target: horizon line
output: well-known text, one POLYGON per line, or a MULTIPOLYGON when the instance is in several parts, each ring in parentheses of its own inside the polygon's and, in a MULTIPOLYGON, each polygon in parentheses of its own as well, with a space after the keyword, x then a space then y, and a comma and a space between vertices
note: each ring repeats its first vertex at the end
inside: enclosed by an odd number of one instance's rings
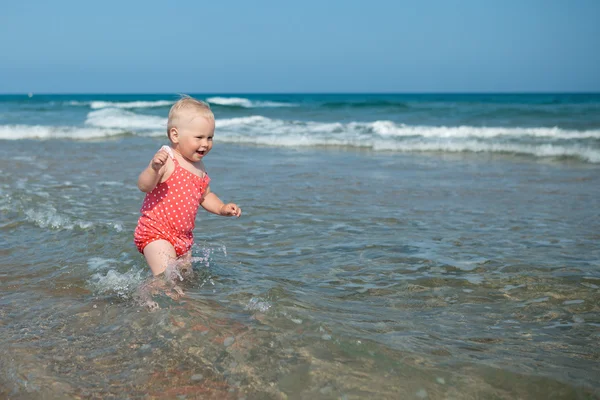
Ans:
POLYGON ((600 91, 549 91, 466 91, 462 92, 458 91, 424 91, 420 92, 380 91, 355 91, 307 92, 266 92, 253 91, 245 92, 236 92, 232 91, 214 92, 209 91, 205 92, 182 92, 178 91, 170 92, 65 92, 0 92, 0 96, 5 96, 14 95, 18 96, 53 95, 179 95, 183 94, 206 95, 344 95, 427 95, 488 95, 493 94, 497 95, 532 94, 600 94, 600 91))

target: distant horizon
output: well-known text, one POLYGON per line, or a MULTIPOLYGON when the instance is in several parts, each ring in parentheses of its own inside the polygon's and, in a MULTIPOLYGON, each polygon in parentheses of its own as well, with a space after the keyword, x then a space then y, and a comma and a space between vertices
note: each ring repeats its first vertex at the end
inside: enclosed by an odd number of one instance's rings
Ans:
POLYGON ((161 91, 159 92, 10 92, 0 93, 0 96, 27 96, 32 95, 32 97, 38 96, 55 95, 62 95, 66 96, 71 95, 180 95, 184 94, 193 95, 288 95, 430 95, 525 95, 548 94, 600 94, 600 91, 466 91, 462 92, 458 91, 433 91, 411 92, 382 92, 377 91, 369 92, 365 91, 313 92, 233 92, 226 91, 220 92, 193 92, 181 91, 165 92, 161 91))

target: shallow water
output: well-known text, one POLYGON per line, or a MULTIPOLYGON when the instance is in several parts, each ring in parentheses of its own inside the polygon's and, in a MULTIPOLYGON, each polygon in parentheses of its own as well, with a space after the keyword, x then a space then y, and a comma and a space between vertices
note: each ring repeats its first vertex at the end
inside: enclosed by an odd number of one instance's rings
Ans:
POLYGON ((125 136, 103 141, 39 140, 3 141, 0 153, 0 395, 12 398, 128 397, 171 398, 309 398, 313 399, 398 398, 565 398, 599 398, 600 320, 600 165, 570 160, 554 161, 494 154, 403 154, 335 148, 279 148, 217 143, 206 161, 213 189, 223 200, 236 202, 244 209, 241 219, 220 218, 201 211, 197 220, 194 277, 180 284, 186 295, 178 300, 159 293, 152 297, 161 307, 153 313, 139 303, 138 295, 151 275, 131 241, 143 195, 135 187, 137 175, 163 141, 159 138, 125 136))

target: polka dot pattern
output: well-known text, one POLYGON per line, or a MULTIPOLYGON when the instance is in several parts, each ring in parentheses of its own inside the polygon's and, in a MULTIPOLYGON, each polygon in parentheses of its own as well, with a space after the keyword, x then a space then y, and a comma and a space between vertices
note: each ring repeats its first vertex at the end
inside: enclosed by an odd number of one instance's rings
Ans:
POLYGON ((145 198, 140 211, 141 215, 134 233, 134 242, 141 254, 145 246, 154 241, 160 239, 167 240, 174 246, 177 256, 181 256, 189 251, 194 243, 193 230, 195 226, 195 220, 199 206, 210 180, 206 173, 203 178, 196 175, 180 166, 174 157, 175 169, 169 178, 164 182, 157 185, 145 198))

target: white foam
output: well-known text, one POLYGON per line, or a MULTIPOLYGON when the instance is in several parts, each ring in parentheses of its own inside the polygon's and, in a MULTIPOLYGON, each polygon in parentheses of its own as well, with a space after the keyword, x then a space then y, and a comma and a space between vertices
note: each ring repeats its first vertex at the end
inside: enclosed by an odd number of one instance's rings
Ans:
POLYGON ((49 206, 44 209, 28 209, 24 211, 27 220, 42 228, 61 229, 71 230, 77 227, 81 229, 87 229, 93 226, 93 223, 85 221, 74 221, 67 216, 60 214, 53 206, 49 206))
POLYGON ((600 137, 600 130, 572 131, 555 128, 495 128, 461 127, 455 128, 399 125, 389 121, 335 123, 325 123, 309 121, 287 121, 258 116, 245 117, 217 120, 217 140, 231 142, 291 147, 310 146, 347 146, 367 148, 377 151, 427 152, 475 152, 508 153, 548 157, 574 156, 595 163, 600 162, 600 149, 588 147, 576 140, 600 137))
POLYGON ((252 107, 252 102, 249 100, 244 98, 230 97, 232 98, 218 97, 212 97, 205 100, 208 102, 214 104, 222 105, 227 106, 235 106, 248 107, 248 108, 252 107))
POLYGON ((290 103, 275 102, 269 101, 252 101, 246 98, 232 97, 211 97, 206 99, 207 103, 215 104, 223 106, 232 106, 248 108, 273 107, 292 107, 297 105, 290 103))
POLYGON ((56 138, 85 139, 92 139, 109 137, 119 135, 124 133, 124 129, 105 129, 81 127, 57 126, 25 125, 4 125, 0 127, 0 139, 8 140, 31 139, 52 139, 56 138))
POLYGON ((90 112, 87 116, 85 123, 92 126, 104 128, 118 128, 124 130, 153 130, 161 129, 166 132, 167 118, 155 116, 137 114, 130 111, 109 108, 90 112))
POLYGON ((425 152, 447 152, 456 153, 460 152, 491 153, 509 153, 527 155, 531 155, 539 157, 562 157, 566 156, 575 157, 594 163, 600 163, 600 150, 592 149, 576 145, 565 145, 543 144, 536 145, 526 144, 516 144, 500 143, 477 141, 473 140, 467 141, 446 141, 438 140, 429 142, 417 140, 409 142, 378 142, 373 146, 373 150, 382 151, 425 152))
POLYGON ((112 108, 131 109, 166 107, 174 104, 174 101, 160 100, 158 101, 143 101, 121 102, 117 102, 95 101, 90 102, 90 108, 95 109, 112 108))
MULTIPOLYGON (((123 231, 122 223, 110 221, 100 221, 92 222, 74 218, 61 213, 54 207, 50 205, 46 205, 41 208, 32 208, 23 210, 27 221, 31 222, 41 228, 56 230, 72 230, 76 228, 84 230, 96 227, 107 227, 119 232, 123 231)), ((2 205, 0 202, 0 210, 2 205)))
POLYGON ((397 124, 391 121, 380 120, 372 122, 327 123, 323 122, 278 120, 256 115, 252 116, 217 120, 217 127, 222 128, 238 126, 255 129, 280 129, 279 133, 292 133, 363 134, 383 138, 433 138, 444 139, 467 138, 478 138, 485 139, 508 136, 521 139, 526 138, 575 139, 600 139, 600 130, 588 130, 584 131, 568 130, 557 128, 534 128, 482 127, 462 126, 458 127, 432 126, 409 126, 402 124, 397 124))
POLYGON ((109 268, 119 262, 115 259, 107 259, 100 257, 91 257, 88 261, 88 267, 92 270, 100 270, 98 269, 104 270, 109 268))
POLYGON ((133 298, 136 291, 144 280, 147 274, 145 271, 132 269, 122 273, 121 273, 112 269, 103 274, 99 273, 92 275, 88 283, 94 291, 100 294, 115 294, 119 297, 125 299, 129 299, 133 298))
POLYGON ((249 300, 249 301, 245 308, 246 310, 263 312, 264 313, 270 309, 272 305, 269 301, 254 297, 249 300))
POLYGON ((161 100, 155 101, 143 101, 121 102, 97 101, 70 101, 66 102, 66 105, 73 106, 81 106, 90 107, 91 109, 114 108, 128 109, 153 108, 170 106, 174 103, 173 101, 161 100))
MULTIPOLYGON (((292 147, 325 146, 345 146, 370 149, 376 151, 411 152, 447 152, 506 153, 546 157, 575 157, 594 163, 600 163, 600 147, 595 143, 600 137, 600 130, 575 131, 556 128, 529 128, 475 127, 465 126, 455 127, 409 126, 388 121, 360 122, 323 122, 273 119, 258 115, 216 120, 217 141, 273 146, 292 147)), ((18 126, 0 126, 0 139, 53 138, 89 139, 111 136, 127 132, 147 136, 165 136, 167 118, 151 115, 145 115, 122 109, 112 108, 103 108, 88 113, 85 127, 18 126)), ((240 98, 227 98, 228 101, 250 100, 240 98)))
POLYGON ((542 138, 565 139, 584 139, 589 138, 596 139, 600 138, 600 130, 589 130, 583 131, 567 130, 556 127, 549 128, 543 127, 528 128, 514 127, 484 127, 462 126, 457 127, 435 126, 409 126, 402 124, 396 124, 391 121, 376 121, 371 123, 367 123, 366 126, 371 126, 374 132, 384 137, 394 136, 399 137, 451 138, 491 138, 507 136, 522 138, 527 137, 542 138))
MULTIPOLYGON (((256 116, 242 117, 233 118, 225 119, 216 119, 216 128, 234 127, 238 126, 242 127, 248 125, 246 126, 259 125, 264 125, 273 123, 277 123, 277 120, 273 120, 262 116, 254 115, 256 116)), ((284 121, 281 121, 282 124, 284 121)))

